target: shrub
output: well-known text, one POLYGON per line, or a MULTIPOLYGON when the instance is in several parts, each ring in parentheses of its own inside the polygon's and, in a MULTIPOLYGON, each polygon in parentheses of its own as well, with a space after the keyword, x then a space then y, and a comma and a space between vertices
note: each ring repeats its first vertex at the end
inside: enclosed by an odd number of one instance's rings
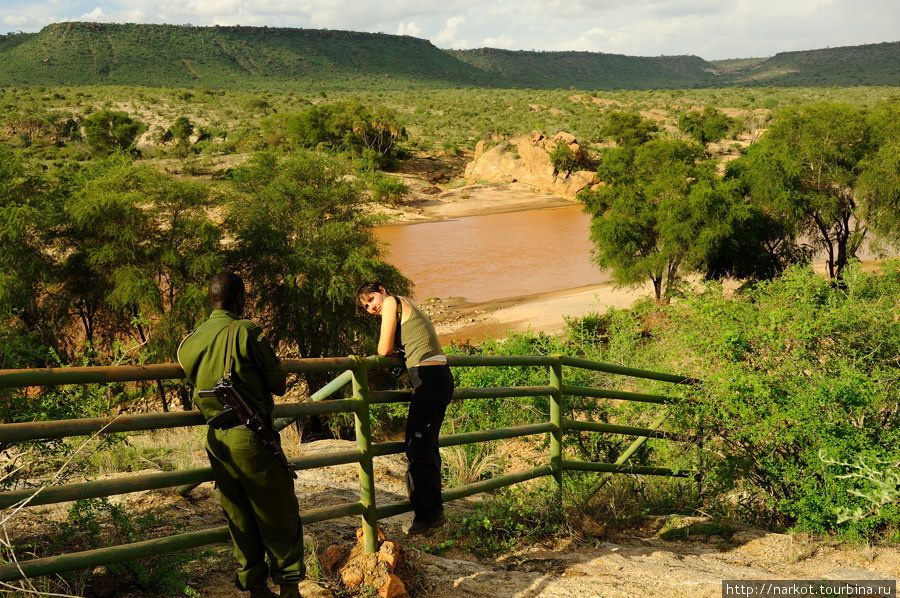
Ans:
POLYGON ((684 405, 679 417, 685 428, 699 422, 705 437, 707 496, 725 506, 740 495, 748 512, 778 524, 794 525, 803 530, 819 532, 834 531, 848 537, 869 537, 900 523, 897 508, 886 508, 858 520, 838 521, 838 513, 869 506, 864 497, 873 487, 865 477, 846 475, 846 468, 829 465, 820 455, 833 462, 849 463, 858 457, 893 462, 900 460, 900 410, 900 373, 895 363, 900 350, 900 332, 896 324, 900 277, 895 265, 882 275, 866 275, 855 267, 838 286, 807 269, 792 268, 781 279, 759 285, 732 300, 710 290, 671 309, 668 328, 660 331, 671 350, 704 383, 693 403, 684 405))
POLYGON ((403 199, 409 192, 409 187, 402 179, 386 176, 379 176, 374 181, 371 186, 373 198, 376 202, 386 203, 395 206, 401 203, 403 199))

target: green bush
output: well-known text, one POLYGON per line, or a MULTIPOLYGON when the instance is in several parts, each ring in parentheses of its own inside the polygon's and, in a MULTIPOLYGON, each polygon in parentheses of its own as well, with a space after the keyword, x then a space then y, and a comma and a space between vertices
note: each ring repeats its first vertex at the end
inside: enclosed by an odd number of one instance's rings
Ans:
POLYGON ((388 176, 377 176, 371 186, 373 199, 377 202, 385 203, 391 205, 398 205, 409 192, 409 186, 401 179, 388 176))
POLYGON ((539 540, 561 532, 565 523, 561 499, 551 480, 543 484, 531 486, 516 486, 502 489, 478 503, 474 511, 462 517, 448 528, 448 534, 455 542, 458 547, 482 556, 492 556, 509 551, 517 546, 532 544, 539 540))
POLYGON ((732 299, 710 290, 696 297, 688 297, 669 311, 668 325, 656 331, 683 369, 704 381, 692 403, 683 405, 678 415, 684 427, 699 422, 705 437, 707 497, 730 509, 745 509, 742 515, 815 532, 836 532, 848 537, 870 538, 900 525, 900 511, 888 506, 857 520, 838 521, 838 513, 868 506, 864 496, 873 484, 864 477, 846 475, 847 469, 827 462, 853 462, 857 457, 890 462, 900 461, 900 393, 900 373, 896 361, 900 351, 900 330, 897 325, 897 298, 900 294, 900 274, 895 263, 885 274, 867 275, 854 267, 838 286, 807 269, 794 268, 780 279, 757 286, 732 299))
MULTIPOLYGON (((60 532, 55 541, 54 552, 58 553, 61 546, 70 551, 92 549, 142 541, 150 538, 154 529, 167 523, 154 514, 132 515, 123 507, 112 503, 106 498, 77 500, 69 511, 68 520, 60 525, 60 532)), ((195 552, 172 553, 109 565, 110 576, 119 583, 127 583, 146 591, 154 591, 157 595, 166 596, 176 595, 197 596, 196 591, 188 586, 185 565, 198 556, 195 552)))

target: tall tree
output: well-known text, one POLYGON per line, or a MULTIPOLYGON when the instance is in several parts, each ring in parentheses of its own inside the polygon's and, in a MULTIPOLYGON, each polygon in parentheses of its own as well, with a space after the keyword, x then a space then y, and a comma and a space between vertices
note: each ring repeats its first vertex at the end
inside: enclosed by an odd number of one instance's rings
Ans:
POLYGON ((649 280, 653 284, 656 300, 662 302, 669 298, 687 270, 698 268, 705 256, 705 249, 727 232, 721 229, 722 219, 711 217, 718 212, 727 211, 725 199, 716 191, 714 166, 705 157, 703 148, 696 144, 674 139, 658 139, 637 146, 613 149, 604 154, 598 172, 598 178, 605 183, 594 190, 583 192, 578 196, 586 205, 586 211, 592 214, 591 238, 595 245, 594 260, 599 267, 611 269, 614 279, 621 285, 637 286, 649 280))
POLYGON ((68 195, 65 206, 67 229, 59 247, 66 303, 81 321, 87 341, 94 342, 100 329, 107 342, 133 331, 142 343, 147 343, 151 357, 172 359, 178 341, 204 311, 206 302, 203 291, 209 276, 222 266, 221 232, 208 216, 209 198, 207 189, 199 184, 174 180, 160 172, 135 164, 129 156, 119 153, 90 163, 87 167, 72 175, 67 182, 68 195))
POLYGON ((6 146, 0 146, 0 320, 7 322, 13 317, 27 331, 40 334, 43 342, 52 346, 58 321, 47 311, 45 303, 48 293, 48 286, 54 275, 54 257, 50 244, 56 228, 56 213, 58 206, 58 196, 49 192, 42 175, 29 169, 15 152, 6 146))
POLYGON ((343 162, 310 152, 300 152, 281 160, 269 153, 258 154, 234 172, 235 194, 227 207, 226 226, 234 241, 231 254, 232 263, 244 274, 250 286, 254 310, 283 350, 295 350, 303 357, 335 356, 359 350, 362 330, 368 331, 362 337, 372 337, 371 322, 366 318, 360 318, 354 300, 356 288, 364 280, 378 278, 398 293, 409 292, 410 284, 397 269, 385 262, 373 231, 374 219, 363 210, 364 202, 359 188, 348 178, 343 162))
POLYGON ((833 278, 839 277, 851 257, 855 256, 866 235, 869 223, 861 210, 856 188, 863 161, 874 149, 870 128, 863 113, 854 107, 831 103, 821 103, 782 110, 777 114, 765 136, 750 148, 743 159, 748 163, 745 172, 751 201, 783 219, 795 221, 799 238, 806 238, 826 254, 828 274, 833 278))
POLYGON ((599 132, 601 137, 613 139, 619 147, 629 147, 643 144, 652 139, 654 134, 659 133, 659 128, 655 121, 641 117, 637 112, 616 111, 609 112, 599 132))

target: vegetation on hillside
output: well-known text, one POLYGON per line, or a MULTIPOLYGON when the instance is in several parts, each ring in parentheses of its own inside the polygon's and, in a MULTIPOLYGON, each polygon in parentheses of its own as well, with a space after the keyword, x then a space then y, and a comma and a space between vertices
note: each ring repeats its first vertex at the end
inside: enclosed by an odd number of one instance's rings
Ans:
POLYGON ((0 85, 126 85, 279 91, 353 90, 472 87, 535 89, 590 89, 594 90, 703 88, 718 86, 763 86, 900 85, 900 42, 782 53, 770 58, 708 62, 695 56, 635 57, 605 53, 512 51, 488 48, 442 51, 425 40, 404 36, 331 30, 230 26, 201 27, 182 25, 118 24, 70 22, 49 25, 37 34, 8 34, 0 37, 0 85))

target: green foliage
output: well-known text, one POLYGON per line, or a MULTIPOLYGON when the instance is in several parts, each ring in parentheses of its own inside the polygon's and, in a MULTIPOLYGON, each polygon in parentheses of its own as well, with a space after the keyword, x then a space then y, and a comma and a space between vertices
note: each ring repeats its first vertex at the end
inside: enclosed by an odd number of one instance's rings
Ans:
POLYGON ((409 192, 409 187, 403 179, 387 176, 377 176, 371 181, 372 196, 375 201, 395 206, 401 203, 403 199, 409 192))
MULTIPOLYGON (((865 237, 867 227, 866 210, 860 205, 855 191, 864 159, 875 150, 870 127, 861 111, 843 104, 821 103, 802 107, 785 109, 778 113, 761 141, 751 146, 744 160, 748 163, 743 172, 751 201, 796 227, 798 235, 815 240, 816 246, 825 251, 829 275, 833 278, 840 277, 849 260, 855 256, 865 237)), ((877 206, 881 201, 885 192, 874 191, 872 197, 877 206)))
POLYGON ((679 128, 700 143, 705 144, 719 141, 729 135, 734 129, 736 125, 735 120, 711 106, 706 106, 702 111, 692 110, 683 115, 679 120, 679 128))
POLYGON ((820 457, 828 465, 842 468, 848 472, 838 477, 850 479, 860 482, 862 489, 854 488, 849 490, 850 494, 863 499, 866 504, 852 508, 842 506, 837 508, 838 524, 849 520, 861 521, 875 514, 883 517, 888 507, 896 511, 896 506, 900 501, 900 462, 870 459, 865 456, 858 457, 852 462, 840 462, 829 459, 821 452, 820 457))
POLYGON ((5 322, 12 318, 19 322, 11 327, 33 335, 36 342, 51 344, 55 339, 51 331, 56 329, 54 319, 41 310, 41 306, 48 293, 47 284, 52 278, 52 259, 46 249, 55 230, 53 214, 58 208, 57 195, 46 193, 45 178, 37 169, 28 165, 10 149, 0 145, 0 320, 5 322))
POLYGON ((262 120, 263 133, 271 143, 278 143, 292 148, 327 149, 333 151, 343 151, 360 156, 368 155, 368 160, 375 160, 375 167, 383 167, 396 151, 398 143, 406 138, 406 131, 393 111, 383 108, 370 109, 355 100, 309 106, 304 112, 293 114, 275 114, 262 120))
POLYGON ((648 281, 652 282, 657 300, 668 299, 679 285, 685 270, 690 271, 704 261, 708 248, 729 232, 723 223, 728 217, 729 207, 727 197, 718 191, 711 164, 703 159, 702 146, 677 140, 658 139, 637 146, 612 149, 604 154, 597 175, 606 184, 580 193, 579 197, 592 215, 591 238, 595 245, 594 260, 600 268, 610 268, 617 284, 637 286, 648 281))
POLYGON ((464 515, 449 528, 447 533, 456 541, 456 546, 482 556, 492 556, 509 551, 518 546, 531 544, 560 532, 565 525, 561 498, 557 489, 553 488, 553 482, 547 482, 541 485, 505 488, 479 502, 472 513, 464 515))
POLYGON ((820 452, 833 462, 850 462, 858 458, 897 461, 897 453, 898 373, 895 357, 900 353, 900 335, 895 321, 900 285, 900 275, 896 267, 883 275, 865 275, 853 267, 845 274, 843 286, 835 286, 812 272, 796 268, 788 270, 783 279, 762 283, 738 297, 728 299, 710 289, 669 309, 667 327, 657 330, 670 353, 681 361, 679 368, 704 380, 694 401, 684 404, 679 417, 683 426, 699 425, 705 435, 707 496, 720 497, 722 509, 737 509, 741 516, 797 524, 802 530, 837 531, 851 537, 869 537, 898 522, 896 509, 886 509, 858 521, 838 523, 837 511, 869 505, 860 495, 872 489, 866 480, 849 476, 819 459, 820 452), (729 496, 743 496, 739 504, 727 506, 729 496))
POLYGON ((145 125, 135 120, 125 112, 102 110, 91 115, 84 120, 83 125, 86 139, 92 150, 99 155, 105 155, 120 151, 128 151, 133 149, 136 139, 145 130, 145 125))
POLYGON ((620 147, 632 147, 646 143, 660 130, 654 120, 642 118, 637 112, 613 111, 606 115, 606 119, 599 131, 600 137, 612 139, 620 147))
POLYGON ((79 316, 88 343, 94 342, 98 325, 122 333, 133 329, 141 343, 149 343, 147 357, 172 359, 179 340, 195 325, 199 313, 206 309, 205 287, 209 277, 222 266, 221 232, 207 216, 206 209, 210 206, 207 189, 195 183, 174 180, 154 170, 134 164, 128 156, 117 154, 105 159, 94 161, 71 177, 65 206, 60 268, 64 296, 79 316), (160 316, 152 342, 142 315, 160 316))
POLYGON ((560 139, 549 155, 551 163, 555 172, 568 174, 580 166, 580 161, 573 150, 565 141, 560 139))
POLYGON ((194 132, 194 124, 185 116, 179 116, 173 123, 168 130, 174 139, 181 141, 187 140, 194 132))
POLYGON ((397 293, 407 293, 410 285, 395 268, 382 261, 380 249, 371 229, 374 220, 363 211, 363 199, 357 184, 347 179, 345 166, 336 160, 308 152, 299 152, 281 160, 270 154, 259 154, 233 173, 236 193, 227 207, 226 225, 235 240, 231 253, 231 261, 245 276, 250 287, 265 290, 252 296, 254 310, 272 334, 274 343, 297 351, 303 357, 333 356, 360 351, 360 337, 369 342, 375 337, 373 319, 360 317, 354 299, 357 286, 366 279, 378 279, 397 293))
MULTIPOLYGON (((154 514, 132 516, 124 507, 111 503, 107 498, 78 500, 70 509, 67 522, 61 524, 59 534, 55 542, 57 549, 63 545, 69 550, 85 550, 149 540, 153 530, 167 523, 154 514)), ((159 595, 194 595, 194 591, 188 586, 188 575, 184 566, 198 556, 194 551, 162 555, 116 564, 109 565, 110 576, 120 581, 124 580, 142 590, 155 592, 159 595)))

